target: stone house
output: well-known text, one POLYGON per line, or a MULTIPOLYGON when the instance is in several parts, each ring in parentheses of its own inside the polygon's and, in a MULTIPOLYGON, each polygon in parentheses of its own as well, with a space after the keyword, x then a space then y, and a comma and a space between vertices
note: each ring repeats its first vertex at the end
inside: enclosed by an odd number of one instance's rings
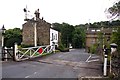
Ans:
MULTIPOLYGON (((39 10, 39 8, 36 12, 35 10, 36 23, 36 27, 37 41, 37 45, 50 45, 51 41, 50 38, 52 33, 51 30, 53 30, 51 24, 50 23, 45 21, 44 19, 43 21, 43 17, 41 20, 39 10)), ((23 37, 23 41, 22 44, 29 45, 34 45, 34 30, 35 22, 33 17, 32 19, 28 20, 27 21, 27 22, 22 25, 23 29, 22 27, 23 31, 23 34, 22 32, 23 37)), ((60 40, 61 39, 57 37, 60 37, 59 33, 58 35, 59 32, 54 30, 54 32, 57 32, 57 34, 55 34, 57 38, 56 44, 57 46, 58 44, 58 43, 60 40)))
MULTIPOLYGON (((112 28, 88 28, 86 32, 86 51, 89 52, 91 46, 95 44, 95 43, 99 43, 98 40, 98 36, 99 38, 98 34, 100 31, 103 35, 103 37, 107 38, 105 39, 110 39, 110 37, 112 33, 113 29, 112 31, 112 28)), ((100 42, 100 44, 101 44, 101 43, 100 42)))
POLYGON ((59 32, 51 28, 50 29, 50 45, 54 44, 52 43, 54 42, 57 47, 58 45, 58 38, 59 32))

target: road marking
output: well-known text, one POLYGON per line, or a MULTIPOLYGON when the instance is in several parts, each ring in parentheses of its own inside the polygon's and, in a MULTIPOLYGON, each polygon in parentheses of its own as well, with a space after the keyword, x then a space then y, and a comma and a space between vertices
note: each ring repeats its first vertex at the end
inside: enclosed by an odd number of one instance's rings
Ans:
MULTIPOLYGON (((24 78, 29 78, 30 76, 31 75, 27 76, 24 78)), ((36 72, 34 72, 34 75, 38 73, 36 72)))
POLYGON ((29 78, 31 76, 27 76, 24 78, 29 78))
POLYGON ((86 61, 84 62, 88 62, 88 61, 91 57, 91 53, 90 55, 86 61))
POLYGON ((34 72, 35 75, 37 72, 34 72))
POLYGON ((99 59, 94 59, 96 60, 92 60, 86 61, 89 63, 90 62, 99 61, 99 59))

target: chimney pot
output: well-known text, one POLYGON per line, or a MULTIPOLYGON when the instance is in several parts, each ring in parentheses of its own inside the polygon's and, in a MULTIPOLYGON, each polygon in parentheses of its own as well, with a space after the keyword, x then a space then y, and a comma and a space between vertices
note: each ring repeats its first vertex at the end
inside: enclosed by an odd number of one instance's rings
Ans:
POLYGON ((38 18, 40 17, 39 9, 37 9, 34 14, 35 14, 35 17, 38 18))

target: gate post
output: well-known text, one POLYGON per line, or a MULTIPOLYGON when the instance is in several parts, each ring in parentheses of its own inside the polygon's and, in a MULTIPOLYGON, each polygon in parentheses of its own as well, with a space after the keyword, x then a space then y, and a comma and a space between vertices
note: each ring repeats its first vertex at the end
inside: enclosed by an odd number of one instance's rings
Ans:
POLYGON ((17 56, 18 50, 17 43, 15 43, 14 46, 14 60, 17 61, 18 61, 18 57, 17 56))
POLYGON ((52 45, 53 49, 53 53, 55 53, 55 43, 54 41, 52 45))
POLYGON ((104 74, 102 75, 107 76, 107 55, 104 55, 104 74))
POLYGON ((55 43, 54 46, 53 52, 55 53, 55 43))
POLYGON ((117 47, 118 45, 114 43, 110 44, 111 48, 110 61, 110 74, 112 70, 111 71, 112 67, 111 64, 112 66, 112 60, 111 62, 112 58, 111 60, 112 56, 112 55, 116 50, 117 52, 117 47))
POLYGON ((4 57, 5 61, 7 61, 7 47, 5 47, 4 54, 5 54, 4 57))

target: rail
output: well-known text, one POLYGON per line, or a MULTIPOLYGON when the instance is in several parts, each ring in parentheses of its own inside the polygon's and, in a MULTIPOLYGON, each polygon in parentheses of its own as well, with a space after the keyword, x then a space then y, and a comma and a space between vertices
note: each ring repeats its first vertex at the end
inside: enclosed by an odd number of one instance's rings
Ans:
POLYGON ((19 61, 28 59, 38 57, 44 54, 46 54, 50 53, 55 52, 55 45, 51 45, 41 46, 32 47, 24 48, 18 48, 17 44, 15 44, 14 52, 15 60, 15 61, 19 61))

